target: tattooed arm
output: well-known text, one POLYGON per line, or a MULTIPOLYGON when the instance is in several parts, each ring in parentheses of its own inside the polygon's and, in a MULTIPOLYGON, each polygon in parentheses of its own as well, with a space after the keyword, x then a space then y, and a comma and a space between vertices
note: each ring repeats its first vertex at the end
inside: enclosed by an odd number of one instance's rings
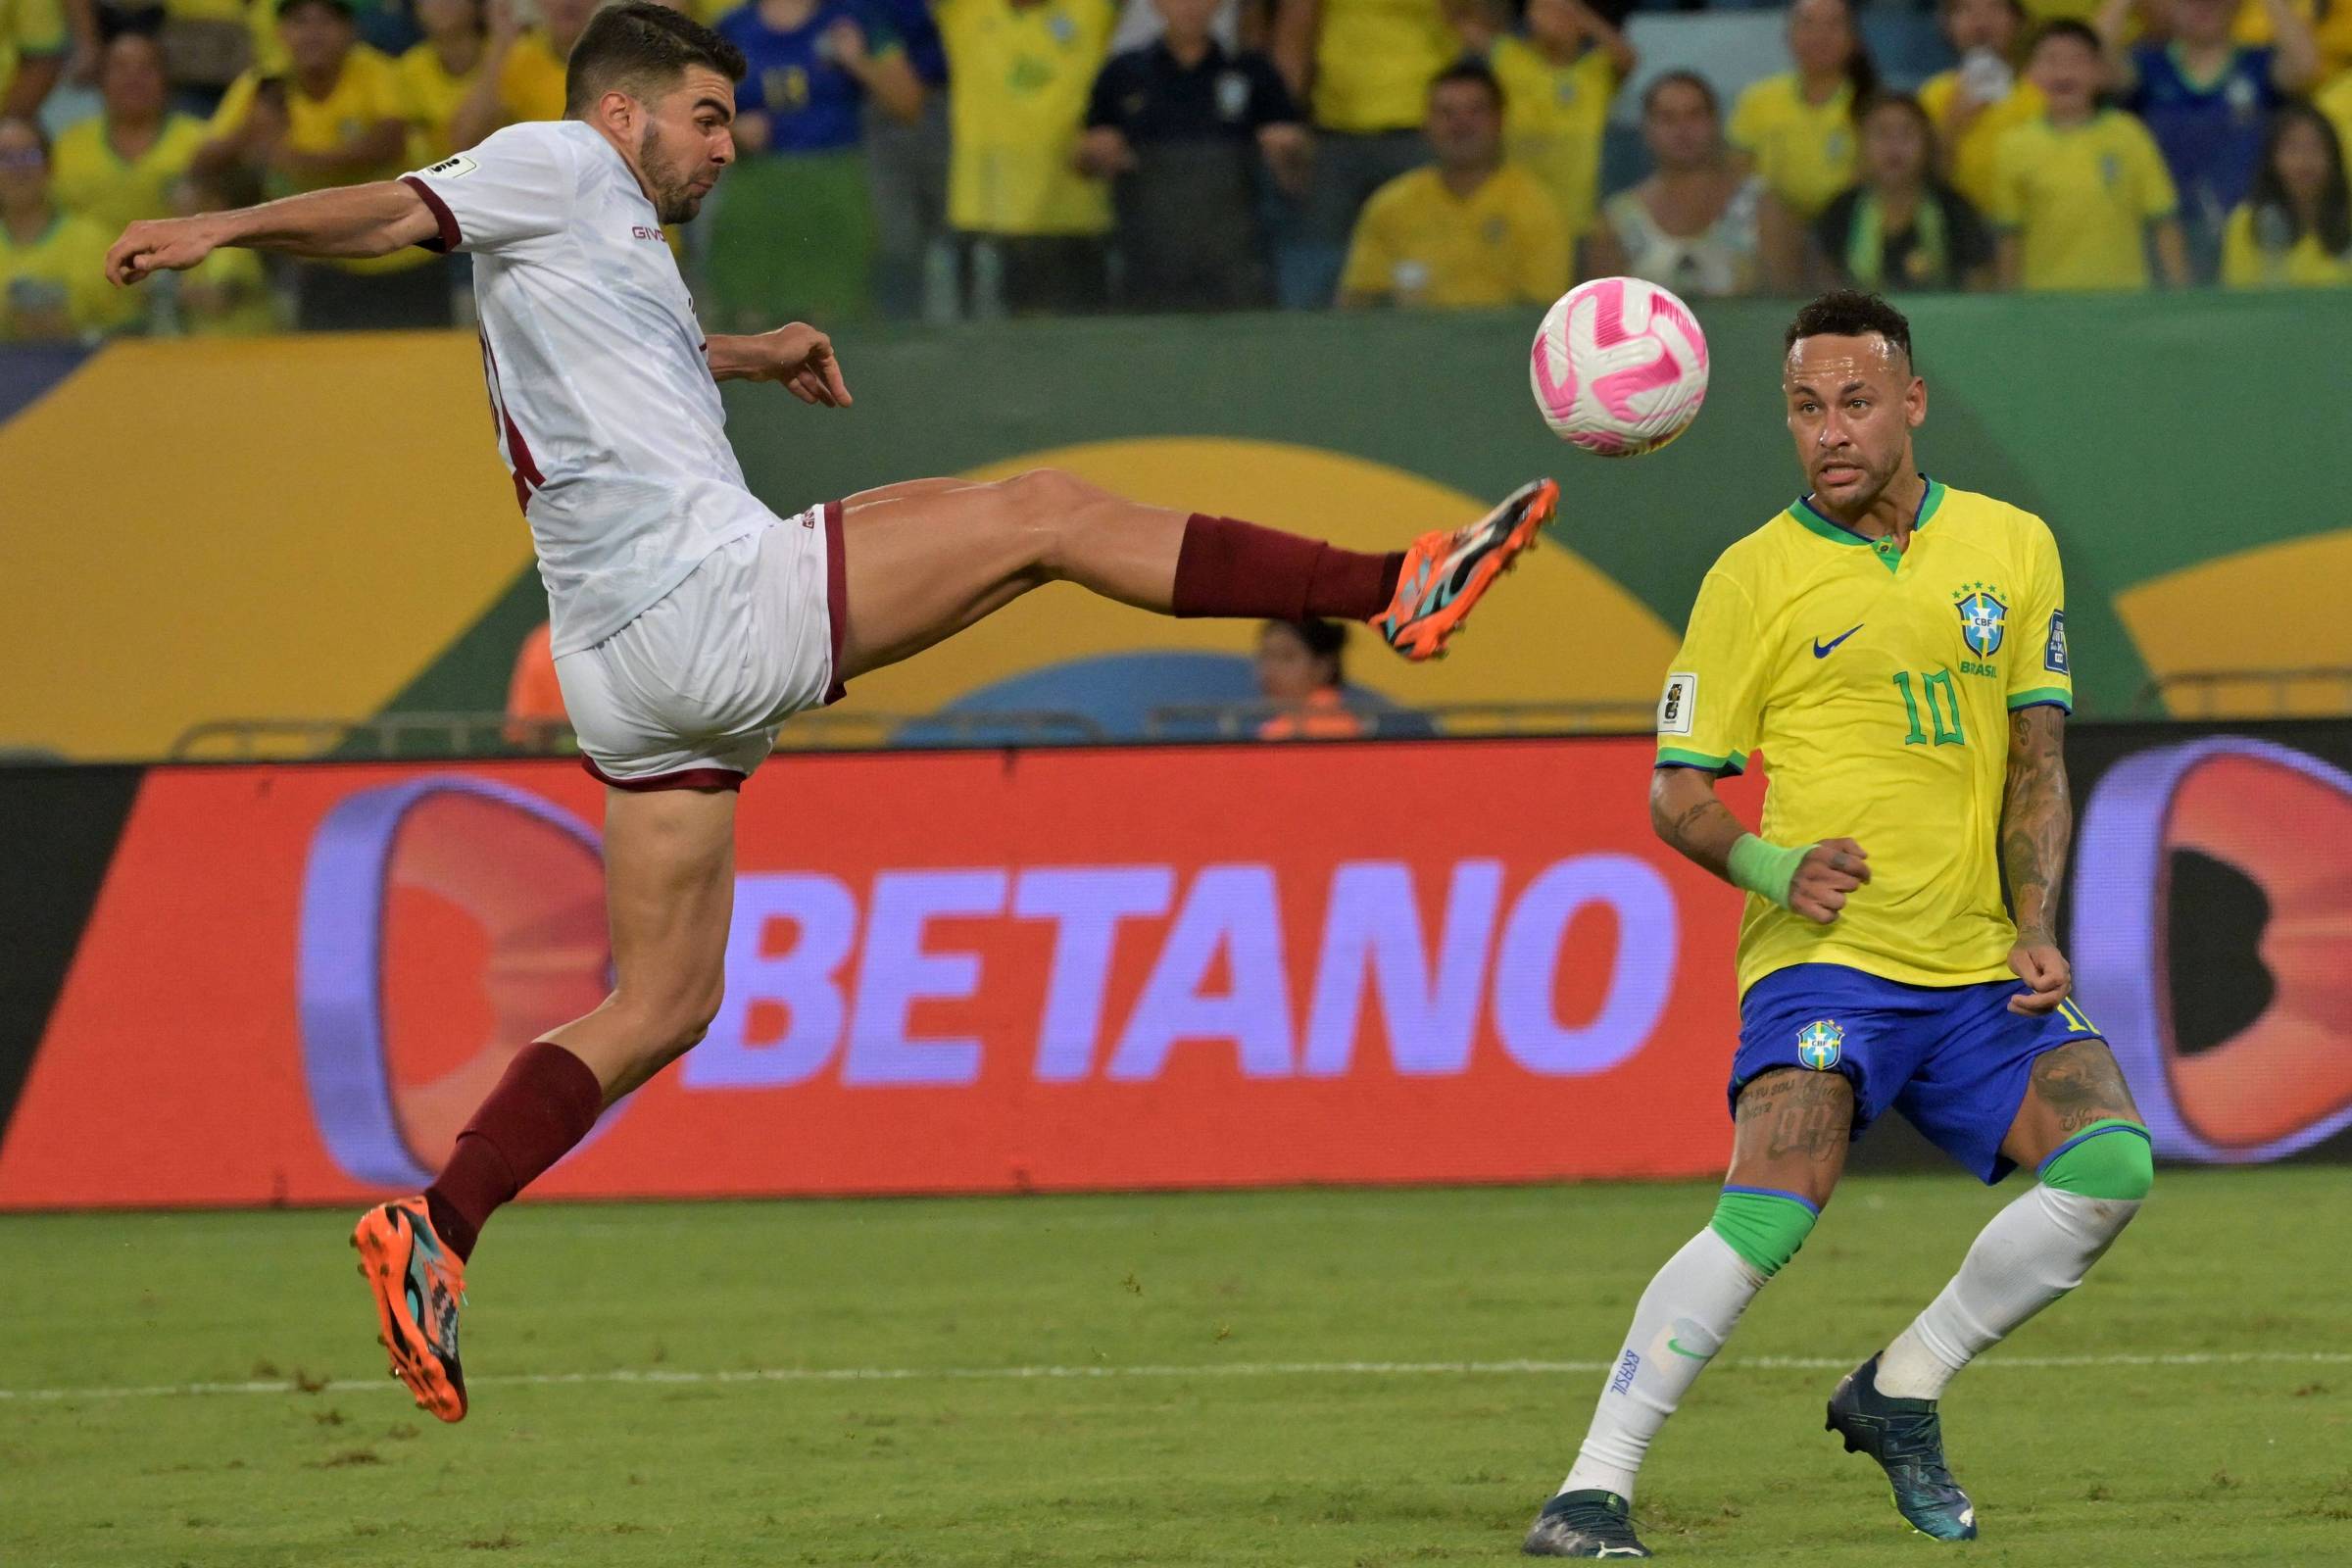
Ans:
POLYGON ((2056 903, 2071 839, 2072 812, 2063 754, 2065 713, 2060 708, 2044 705, 2023 709, 2011 715, 2009 753, 2001 827, 2001 858, 2019 936, 2008 961, 2030 990, 2010 1001, 2011 1011, 2036 1014, 2049 1012, 2070 995, 2071 970, 2056 942, 2056 903))
MULTIPOLYGON (((1714 776, 1695 768, 1663 765, 1653 770, 1650 803, 1653 829, 1664 842, 1714 875, 1738 886, 1755 886, 1733 875, 1733 851, 1749 833, 1716 796, 1714 776)), ((1819 924, 1833 923, 1849 894, 1871 879, 1866 852, 1853 840, 1839 837, 1805 847, 1791 874, 1784 867, 1788 886, 1786 906, 1819 924)), ((1797 850, 1777 852, 1796 857, 1797 850)))

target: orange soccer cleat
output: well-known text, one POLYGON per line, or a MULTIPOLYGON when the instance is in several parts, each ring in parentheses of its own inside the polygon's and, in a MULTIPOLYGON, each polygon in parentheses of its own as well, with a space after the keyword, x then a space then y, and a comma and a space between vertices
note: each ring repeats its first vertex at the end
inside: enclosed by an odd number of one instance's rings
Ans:
POLYGON ((411 1391, 419 1406, 447 1423, 464 1418, 467 1405, 459 1350, 458 1315, 465 1298, 464 1262, 444 1246, 432 1227, 424 1198, 415 1197, 381 1204, 361 1216, 350 1241, 362 1257, 360 1271, 373 1295, 381 1327, 379 1341, 389 1351, 392 1371, 411 1391))
POLYGON ((1415 662, 1438 657, 1498 574, 1508 569, 1554 514, 1558 493, 1556 482, 1545 478, 1521 487, 1483 519, 1458 529, 1434 531, 1418 538, 1407 552, 1390 609, 1372 621, 1396 650, 1415 662))

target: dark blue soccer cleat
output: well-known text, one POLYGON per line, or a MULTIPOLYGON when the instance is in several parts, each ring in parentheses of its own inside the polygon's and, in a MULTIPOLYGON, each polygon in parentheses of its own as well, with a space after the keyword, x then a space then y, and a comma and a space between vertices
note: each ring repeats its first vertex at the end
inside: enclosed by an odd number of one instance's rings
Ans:
POLYGON ((1965 1541, 1978 1538, 1973 1506, 1945 1464, 1937 1408, 1935 1400, 1887 1396, 1878 1392, 1875 1380, 1880 1358, 1875 1355, 1841 1381, 1828 1403, 1826 1430, 1842 1436, 1847 1452, 1863 1452, 1879 1462, 1887 1475, 1897 1509, 1916 1531, 1938 1540, 1965 1541))
POLYGON ((1554 1495, 1544 1506, 1522 1544, 1524 1555, 1573 1558, 1649 1558, 1651 1554, 1635 1536, 1628 1498, 1604 1490, 1582 1490, 1554 1495))

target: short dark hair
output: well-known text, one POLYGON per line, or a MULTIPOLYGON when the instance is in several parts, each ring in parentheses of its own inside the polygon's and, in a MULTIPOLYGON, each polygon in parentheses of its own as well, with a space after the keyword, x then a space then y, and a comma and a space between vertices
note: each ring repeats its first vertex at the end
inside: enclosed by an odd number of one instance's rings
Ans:
POLYGON ((1278 619, 1266 622, 1266 626, 1281 626, 1299 641, 1311 656, 1329 662, 1334 684, 1345 685, 1345 652, 1349 639, 1349 627, 1344 622, 1312 617, 1297 620, 1278 619))
POLYGON ((1908 318, 1879 295, 1847 287, 1825 293, 1801 307, 1786 331, 1784 351, 1791 350, 1800 339, 1816 336, 1858 336, 1877 334, 1901 352, 1907 364, 1913 359, 1908 318))
POLYGON ((2104 57, 2105 49, 2099 33, 2087 24, 2076 18, 2067 17, 2053 20, 2040 26, 2034 33, 2028 53, 2029 57, 2045 43, 2056 38, 2071 38, 2082 44, 2094 53, 2104 57))
POLYGON ((1656 99, 1664 89, 1677 85, 1690 87, 1699 93, 1709 114, 1720 121, 1721 115, 1720 99, 1712 83, 1698 73, 1685 69, 1666 71, 1653 78, 1642 95, 1641 110, 1644 117, 1654 111, 1656 99))
POLYGON ((1437 74, 1430 81, 1429 92, 1433 97, 1439 88, 1453 83, 1471 83, 1481 86, 1487 93, 1493 105, 1499 111, 1504 103, 1503 89, 1493 70, 1484 62, 1474 58, 1465 57, 1437 74))
POLYGON ((583 29, 570 54, 566 72, 566 116, 579 118, 608 91, 620 90, 647 102, 667 89, 688 69, 699 65, 719 73, 731 82, 744 78, 748 62, 739 48, 685 15, 647 0, 626 0, 597 12, 583 29))

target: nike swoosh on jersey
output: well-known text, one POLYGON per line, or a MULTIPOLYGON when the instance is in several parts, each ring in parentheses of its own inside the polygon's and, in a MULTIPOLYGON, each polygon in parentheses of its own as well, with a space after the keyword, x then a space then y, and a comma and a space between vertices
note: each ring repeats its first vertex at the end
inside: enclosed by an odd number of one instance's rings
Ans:
POLYGON ((1842 643, 1861 629, 1863 623, 1858 623, 1855 627, 1825 644, 1816 638, 1813 645, 1813 654, 1816 659, 1824 658, 1842 643))

